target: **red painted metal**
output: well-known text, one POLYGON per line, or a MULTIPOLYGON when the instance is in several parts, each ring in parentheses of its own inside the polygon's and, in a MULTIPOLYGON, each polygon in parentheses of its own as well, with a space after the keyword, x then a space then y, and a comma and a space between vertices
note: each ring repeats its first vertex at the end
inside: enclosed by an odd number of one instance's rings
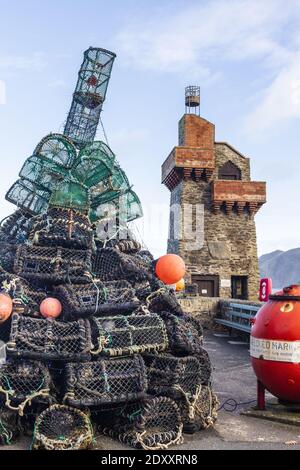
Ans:
POLYGON ((258 380, 257 381, 257 409, 260 410, 265 410, 265 388, 262 382, 258 380))
POLYGON ((259 300, 262 302, 267 302, 269 299, 269 297, 272 293, 272 279, 270 278, 265 278, 260 280, 259 300))
MULTIPOLYGON (((300 285, 295 285, 286 288, 272 296, 270 296, 270 300, 260 309, 256 316, 251 332, 251 337, 259 339, 270 340, 267 345, 278 344, 276 341, 287 341, 289 345, 293 344, 300 341, 300 285)), ((270 393, 282 400, 288 402, 295 402, 300 403, 300 363, 296 362, 284 362, 277 360, 268 360, 261 357, 252 357, 252 362, 253 368, 258 379, 270 393)))

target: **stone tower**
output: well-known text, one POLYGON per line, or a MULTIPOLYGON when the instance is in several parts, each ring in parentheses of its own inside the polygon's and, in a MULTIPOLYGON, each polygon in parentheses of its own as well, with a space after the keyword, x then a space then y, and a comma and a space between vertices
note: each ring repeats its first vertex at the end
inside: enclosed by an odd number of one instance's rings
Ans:
POLYGON ((200 88, 189 86, 186 90, 186 112, 179 122, 179 145, 174 148, 162 166, 162 181, 171 192, 168 252, 176 253, 183 257, 187 266, 186 282, 197 286, 198 294, 204 296, 256 300, 259 286, 259 274, 256 237, 255 214, 266 201, 266 183, 251 181, 249 159, 226 142, 215 142, 215 125, 200 116, 200 88))

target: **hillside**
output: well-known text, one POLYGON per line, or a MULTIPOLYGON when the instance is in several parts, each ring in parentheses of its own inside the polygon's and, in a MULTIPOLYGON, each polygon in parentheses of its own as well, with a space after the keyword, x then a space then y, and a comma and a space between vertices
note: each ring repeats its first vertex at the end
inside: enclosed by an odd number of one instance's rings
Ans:
POLYGON ((281 288, 291 284, 300 282, 300 248, 296 248, 285 252, 279 250, 263 255, 259 258, 260 274, 262 278, 269 277, 273 279, 273 288, 281 288))

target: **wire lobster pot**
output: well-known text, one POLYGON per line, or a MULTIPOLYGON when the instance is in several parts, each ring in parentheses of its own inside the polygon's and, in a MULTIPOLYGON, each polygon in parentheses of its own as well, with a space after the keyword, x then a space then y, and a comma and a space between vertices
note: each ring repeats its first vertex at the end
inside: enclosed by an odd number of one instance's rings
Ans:
POLYGON ((82 283, 89 282, 88 274, 91 269, 91 250, 77 250, 58 247, 44 247, 25 245, 20 245, 17 249, 14 265, 14 272, 18 275, 32 281, 50 282, 54 284, 66 282, 82 283))
POLYGON ((203 329, 201 323, 196 319, 190 315, 187 315, 183 313, 178 313, 175 315, 169 312, 160 312, 161 317, 165 323, 168 335, 170 351, 175 353, 196 354, 202 352, 203 344, 203 329))
POLYGON ((38 416, 35 424, 35 428, 32 445, 32 450, 57 450, 61 451, 74 450, 82 450, 90 448, 94 437, 92 425, 88 416, 83 412, 74 408, 62 405, 52 405, 38 416))
POLYGON ((17 413, 8 409, 0 409, 0 445, 5 445, 9 446, 15 441, 16 441, 20 434, 21 430, 19 419, 19 417, 17 413))
POLYGON ((51 191, 62 181, 68 176, 68 170, 63 166, 52 161, 45 157, 41 158, 41 155, 33 155, 26 160, 19 174, 21 179, 25 179, 47 191, 51 191))
POLYGON ((88 284, 65 284, 54 287, 55 296, 61 301, 63 308, 63 319, 67 321, 87 317, 94 315, 110 315, 124 313, 130 313, 139 305, 139 301, 135 296, 135 291, 128 282, 124 280, 120 281, 103 282, 96 280, 88 284))
POLYGON ((94 187, 102 181, 107 179, 111 176, 113 172, 115 156, 109 148, 100 141, 88 144, 80 151, 77 163, 72 170, 72 174, 75 178, 86 186, 90 188, 94 187))
POLYGON ((30 221, 31 221, 31 215, 27 212, 18 209, 12 214, 6 218, 1 222, 0 233, 0 242, 6 242, 12 244, 16 244, 23 243, 28 237, 30 221))
POLYGON ((143 260, 131 255, 123 253, 116 249, 112 248, 102 248, 97 250, 96 254, 93 256, 92 265, 92 271, 97 277, 103 281, 125 279, 132 282, 142 281, 151 279, 154 275, 149 270, 149 265, 143 260))
POLYGON ((149 315, 138 315, 122 316, 99 318, 91 318, 92 341, 95 348, 91 351, 93 355, 105 355, 110 357, 138 354, 146 352, 155 352, 164 351, 168 345, 168 341, 164 323, 158 315, 153 314, 149 315))
POLYGON ((19 277, 13 274, 0 270, 0 285, 2 290, 12 297, 13 305, 13 312, 28 316, 31 316, 40 318, 39 307, 41 303, 47 296, 46 291, 30 285, 26 280, 19 277))
POLYGON ((24 211, 28 212, 32 215, 36 215, 43 212, 47 210, 48 205, 51 194, 51 192, 46 190, 32 182, 23 178, 21 178, 15 182, 6 194, 6 200, 14 204, 19 208, 23 209, 24 211))
POLYGON ((17 249, 17 245, 4 242, 0 242, 0 266, 3 270, 7 272, 11 272, 13 271, 14 263, 15 258, 17 249))
POLYGON ((175 402, 169 398, 165 397, 155 397, 127 406, 121 409, 107 411, 100 415, 100 423, 98 428, 103 434, 108 436, 134 448, 149 450, 154 450, 165 449, 173 445, 180 444, 183 442, 182 431, 182 422, 179 408, 175 402))
POLYGON ((192 434, 213 426, 217 419, 218 413, 218 409, 220 404, 217 397, 210 386, 201 386, 198 391, 192 403, 186 401, 181 399, 177 403, 181 411, 184 432, 192 434))
POLYGON ((70 169, 74 164, 77 158, 77 151, 71 139, 69 139, 66 135, 55 133, 46 136, 41 140, 37 146, 34 151, 34 155, 37 155, 39 158, 44 159, 48 162, 50 161, 53 165, 58 165, 62 167, 62 171, 65 169, 70 169))
POLYGON ((36 219, 32 225, 29 239, 34 245, 43 246, 58 246, 67 248, 82 249, 93 249, 93 229, 87 216, 75 210, 56 207, 50 207, 46 214, 36 219))
POLYGON ((8 362, 0 366, 0 400, 6 407, 15 412, 18 412, 20 416, 23 416, 25 407, 35 403, 48 403, 52 401, 51 379, 50 374, 46 366, 40 362, 25 360, 9 360, 8 362))
POLYGON ((62 323, 52 319, 40 319, 24 317, 15 313, 12 318, 10 337, 7 347, 7 354, 14 357, 20 357, 44 360, 81 361, 90 359, 91 342, 90 327, 88 321, 84 320, 79 320, 75 322, 62 323))
POLYGON ((176 357, 169 354, 153 355, 155 354, 148 354, 143 356, 146 364, 148 377, 148 391, 152 394, 168 396, 175 398, 186 396, 191 399, 195 396, 199 388, 206 380, 206 375, 203 377, 201 365, 197 358, 193 356, 181 357, 176 357))
POLYGON ((147 305, 150 311, 154 311, 158 313, 165 311, 175 313, 182 313, 182 309, 173 290, 163 285, 161 285, 157 290, 151 293, 147 299, 147 305))
POLYGON ((134 401, 144 397, 147 389, 147 378, 144 363, 140 355, 136 355, 132 357, 111 359, 100 359, 94 362, 76 363, 78 364, 71 363, 67 364, 66 369, 65 385, 66 391, 63 402, 76 407, 95 407, 106 404, 119 403, 134 401))

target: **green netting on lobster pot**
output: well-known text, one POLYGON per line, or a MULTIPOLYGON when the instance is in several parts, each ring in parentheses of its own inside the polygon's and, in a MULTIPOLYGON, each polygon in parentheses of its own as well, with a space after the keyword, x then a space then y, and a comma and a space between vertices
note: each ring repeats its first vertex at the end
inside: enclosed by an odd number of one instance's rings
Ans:
POLYGON ((92 208, 96 209, 100 205, 112 201, 117 198, 118 198, 120 194, 130 189, 130 184, 127 177, 125 173, 118 164, 114 164, 113 173, 111 177, 97 185, 92 191, 92 208))
POLYGON ((76 179, 90 188, 107 179, 113 174, 114 162, 115 155, 111 151, 108 153, 102 142, 94 142, 94 143, 86 145, 81 151, 79 155, 78 162, 72 172, 72 174, 76 179))
POLYGON ((40 156, 40 157, 44 157, 66 168, 71 168, 76 160, 77 156, 76 148, 71 140, 67 137, 61 134, 50 134, 43 138, 37 146, 34 153, 40 156))
POLYGON ((47 210, 48 204, 50 197, 51 193, 45 190, 39 186, 23 178, 17 180, 14 184, 9 190, 6 195, 6 200, 29 212, 33 214, 39 214, 47 210))
POLYGON ((54 162, 45 157, 43 158, 37 155, 33 155, 27 159, 22 168, 19 174, 20 177, 28 180, 46 189, 51 190, 55 189, 58 184, 68 175, 68 170, 62 166, 58 165, 54 162))
POLYGON ((59 207, 67 209, 73 209, 83 213, 88 213, 90 206, 89 192, 87 187, 82 184, 78 182, 66 180, 62 182, 52 194, 49 204, 52 207, 59 207))
POLYGON ((120 197, 120 204, 119 215, 120 219, 125 220, 123 221, 129 222, 134 220, 143 216, 143 212, 142 207, 140 200, 137 195, 133 190, 130 190, 120 197))

